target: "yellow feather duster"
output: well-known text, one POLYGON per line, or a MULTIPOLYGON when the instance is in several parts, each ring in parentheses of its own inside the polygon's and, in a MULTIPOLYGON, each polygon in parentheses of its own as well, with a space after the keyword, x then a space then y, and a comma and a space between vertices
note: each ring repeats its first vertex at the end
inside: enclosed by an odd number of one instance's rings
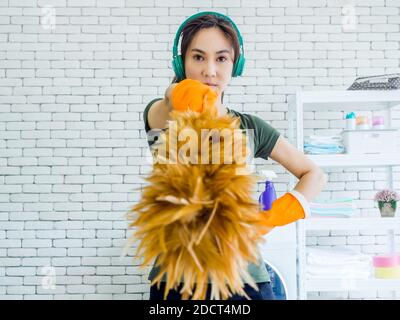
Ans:
POLYGON ((229 115, 217 117, 215 109, 209 108, 202 112, 188 111, 183 112, 173 111, 166 131, 162 133, 155 149, 153 170, 146 180, 150 183, 143 189, 140 201, 132 207, 127 216, 131 221, 129 228, 136 229, 132 237, 140 240, 136 255, 143 256, 142 268, 156 258, 160 271, 151 284, 158 284, 166 273, 165 299, 170 289, 177 289, 179 284, 184 283, 181 291, 182 299, 205 300, 208 280, 211 284, 211 299, 228 299, 233 293, 247 296, 243 289, 244 283, 248 283, 258 291, 257 287, 247 270, 248 264, 257 262, 257 245, 267 231, 261 223, 262 219, 258 202, 253 199, 251 194, 259 177, 251 174, 247 168, 246 159, 249 150, 245 135, 240 130, 240 118, 229 115), (214 159, 219 154, 219 161, 214 159))

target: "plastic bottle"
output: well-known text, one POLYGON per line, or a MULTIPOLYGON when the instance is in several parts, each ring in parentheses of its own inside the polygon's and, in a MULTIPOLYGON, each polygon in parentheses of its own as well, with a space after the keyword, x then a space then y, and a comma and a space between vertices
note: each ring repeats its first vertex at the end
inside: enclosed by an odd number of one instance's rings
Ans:
POLYGON ((352 112, 347 114, 346 115, 346 126, 347 130, 356 130, 356 117, 354 112, 352 112))
POLYGON ((356 121, 356 129, 359 130, 368 130, 370 129, 369 122, 369 118, 366 116, 357 116, 356 121))
POLYGON ((262 169, 261 174, 266 180, 265 185, 265 189, 262 193, 259 198, 259 202, 261 206, 261 210, 270 210, 272 206, 273 201, 277 200, 276 199, 276 192, 274 186, 272 182, 272 179, 277 177, 277 176, 274 171, 267 170, 263 170, 262 169))
POLYGON ((375 116, 372 121, 373 125, 373 129, 379 129, 377 130, 384 129, 385 129, 384 121, 384 117, 382 116, 375 116))

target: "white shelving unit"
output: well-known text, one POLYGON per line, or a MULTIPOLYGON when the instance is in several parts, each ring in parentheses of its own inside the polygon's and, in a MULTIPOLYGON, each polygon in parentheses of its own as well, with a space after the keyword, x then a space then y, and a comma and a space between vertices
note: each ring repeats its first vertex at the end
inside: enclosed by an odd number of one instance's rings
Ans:
MULTIPOLYGON (((400 290, 400 279, 306 279, 306 230, 358 230, 365 229, 388 230, 389 243, 388 252, 394 252, 394 230, 400 229, 400 218, 328 218, 322 219, 312 218, 307 220, 296 221, 298 265, 298 299, 307 299, 307 293, 314 291, 359 291, 369 289, 385 289, 392 290, 395 298, 395 290, 400 290)), ((305 91, 297 90, 296 95, 289 97, 289 139, 299 150, 304 151, 304 127, 303 123, 304 111, 342 111, 346 112, 355 111, 380 111, 384 110, 386 119, 385 123, 387 127, 391 129, 392 108, 400 103, 400 90, 396 91, 305 91)), ((348 154, 316 155, 306 155, 321 168, 378 167, 386 167, 388 174, 388 187, 393 189, 393 166, 400 166, 400 153, 391 154, 370 154, 366 155, 348 154)), ((290 175, 290 188, 293 189, 295 185, 295 178, 290 175)))

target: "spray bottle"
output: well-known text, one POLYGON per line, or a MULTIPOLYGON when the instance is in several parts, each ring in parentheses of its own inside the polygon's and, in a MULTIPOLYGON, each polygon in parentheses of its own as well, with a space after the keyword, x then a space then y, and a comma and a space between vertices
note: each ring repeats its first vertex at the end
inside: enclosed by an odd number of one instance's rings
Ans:
POLYGON ((266 179, 264 192, 260 195, 259 200, 260 205, 261 203, 261 209, 264 210, 270 210, 272 206, 273 201, 277 200, 276 199, 276 192, 274 186, 272 182, 272 179, 277 177, 277 176, 274 171, 268 170, 261 170, 261 176, 262 176, 266 179))

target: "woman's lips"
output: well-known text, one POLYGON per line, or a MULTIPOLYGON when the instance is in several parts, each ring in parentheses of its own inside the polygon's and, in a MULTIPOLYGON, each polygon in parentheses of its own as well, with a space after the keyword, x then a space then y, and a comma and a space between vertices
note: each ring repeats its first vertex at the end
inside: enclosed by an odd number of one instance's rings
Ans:
POLYGON ((207 85, 211 87, 212 89, 217 90, 218 90, 218 85, 214 84, 204 83, 207 85))

